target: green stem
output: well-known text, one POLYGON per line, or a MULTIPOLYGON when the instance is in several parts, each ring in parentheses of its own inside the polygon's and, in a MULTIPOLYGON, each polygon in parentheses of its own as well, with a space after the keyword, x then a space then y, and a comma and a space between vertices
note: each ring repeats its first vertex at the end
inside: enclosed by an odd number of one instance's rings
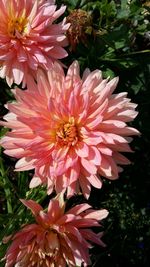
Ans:
POLYGON ((127 54, 121 55, 118 56, 121 57, 126 57, 130 56, 134 55, 132 56, 140 54, 150 53, 150 50, 142 50, 140 51, 132 52, 127 54))
POLYGON ((132 56, 140 54, 139 55, 141 54, 150 53, 150 50, 143 50, 139 51, 133 52, 126 54, 120 54, 118 58, 102 58, 101 56, 100 60, 108 62, 106 61, 115 61, 113 62, 118 61, 122 60, 122 58, 127 57, 125 58, 132 56))
POLYGON ((2 182, 4 187, 5 197, 6 195, 7 209, 8 213, 12 213, 11 214, 13 213, 12 205, 11 196, 11 192, 9 187, 8 186, 8 181, 7 181, 8 179, 6 173, 4 169, 3 161, 1 157, 0 158, 0 171, 2 182))

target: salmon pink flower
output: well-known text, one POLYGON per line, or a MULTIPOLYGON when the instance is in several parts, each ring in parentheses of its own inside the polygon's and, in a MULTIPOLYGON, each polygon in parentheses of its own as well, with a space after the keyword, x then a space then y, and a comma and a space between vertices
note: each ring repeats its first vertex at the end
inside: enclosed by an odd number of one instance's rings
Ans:
POLYGON ((2 0, 0 3, 0 70, 0 77, 5 78, 9 86, 11 86, 13 82, 19 85, 23 80, 23 84, 26 84, 26 80, 29 74, 33 74, 34 78, 38 67, 48 70, 51 67, 54 60, 61 59, 67 56, 67 52, 62 48, 67 45, 66 37, 64 34, 70 25, 65 23, 65 19, 60 24, 54 24, 54 21, 63 14, 65 10, 65 6, 63 6, 58 10, 56 10, 55 0, 22 0, 18 1, 14 0, 2 0))
POLYGON ((32 200, 22 200, 22 203, 30 209, 35 217, 37 223, 30 224, 25 226, 17 233, 12 238, 11 236, 12 242, 5 255, 6 263, 5 267, 13 267, 17 266, 28 267, 35 267, 39 266, 44 267, 64 267, 87 266, 90 264, 89 253, 89 248, 91 248, 91 242, 104 246, 106 245, 101 240, 102 233, 96 234, 88 228, 93 227, 97 227, 100 226, 99 221, 107 217, 108 211, 104 209, 102 210, 94 210, 87 204, 80 204, 75 206, 66 212, 65 211, 65 204, 63 198, 63 194, 60 195, 50 201, 47 213, 43 211, 41 206, 32 200))
POLYGON ((111 179, 116 179, 121 169, 118 165, 128 164, 129 160, 119 152, 130 152, 131 150, 128 143, 131 141, 130 135, 138 134, 138 131, 131 127, 127 126, 126 122, 132 121, 136 117, 135 104, 131 103, 127 97, 127 93, 112 94, 116 87, 119 78, 115 78, 110 81, 107 79, 102 79, 101 71, 97 70, 91 72, 86 69, 81 80, 79 73, 79 66, 76 61, 69 67, 66 77, 61 66, 57 62, 49 72, 47 77, 40 69, 37 76, 37 84, 32 80, 28 85, 28 89, 23 91, 19 89, 13 90, 17 102, 7 104, 7 108, 10 112, 4 118, 7 122, 1 121, 1 124, 13 130, 7 133, 1 140, 1 144, 5 149, 6 154, 20 159, 16 164, 16 170, 21 171, 35 169, 35 174, 30 184, 31 188, 41 184, 47 184, 48 188, 48 193, 52 193, 54 186, 57 193, 67 189, 68 198, 81 189, 85 197, 88 199, 92 185, 97 188, 101 188, 102 183, 99 175, 111 179))

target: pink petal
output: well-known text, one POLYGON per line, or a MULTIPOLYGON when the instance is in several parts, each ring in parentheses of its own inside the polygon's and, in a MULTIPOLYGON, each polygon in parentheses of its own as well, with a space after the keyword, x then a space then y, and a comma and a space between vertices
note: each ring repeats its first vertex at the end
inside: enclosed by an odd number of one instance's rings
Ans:
POLYGON ((90 183, 90 184, 96 188, 99 188, 99 190, 102 186, 102 181, 99 179, 101 178, 99 178, 95 175, 89 175, 91 176, 86 176, 86 178, 90 183))
POLYGON ((39 204, 32 200, 28 200, 20 199, 20 200, 26 207, 30 209, 35 216, 36 216, 40 213, 39 212, 43 210, 43 208, 39 204))
POLYGON ((89 149, 87 145, 83 142, 78 142, 75 148, 75 150, 78 156, 82 158, 83 157, 88 157, 89 151, 89 149))
POLYGON ((91 174, 96 174, 97 170, 96 166, 90 161, 84 158, 81 158, 81 163, 84 168, 91 174))
POLYGON ((17 171, 21 171, 34 169, 34 164, 35 160, 33 158, 33 160, 26 158, 22 158, 18 161, 17 162, 15 166, 16 170, 17 171))
POLYGON ((30 182, 29 187, 30 188, 34 188, 40 185, 41 185, 42 182, 40 178, 35 176, 34 176, 30 182))
POLYGON ((78 215, 88 209, 92 207, 88 204, 84 203, 85 204, 80 204, 75 206, 68 211, 67 213, 71 214, 78 215))
POLYGON ((84 218, 91 219, 95 219, 99 221, 107 217, 109 212, 107 210, 103 209, 104 210, 99 210, 95 211, 91 210, 92 211, 89 210, 86 212, 84 218))

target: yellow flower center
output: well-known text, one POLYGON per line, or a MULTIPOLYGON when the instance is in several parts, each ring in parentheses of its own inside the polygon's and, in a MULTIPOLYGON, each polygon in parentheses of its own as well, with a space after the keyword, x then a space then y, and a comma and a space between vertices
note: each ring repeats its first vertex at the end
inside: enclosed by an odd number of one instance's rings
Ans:
POLYGON ((18 18, 10 19, 8 23, 8 33, 11 37, 15 38, 18 37, 17 34, 18 33, 22 35, 26 32, 27 19, 25 17, 22 17, 18 18))
POLYGON ((69 120, 69 122, 61 124, 57 131, 56 132, 56 139, 59 144, 64 145, 70 145, 74 146, 77 143, 78 139, 78 133, 77 128, 75 124, 74 119, 72 116, 69 120))

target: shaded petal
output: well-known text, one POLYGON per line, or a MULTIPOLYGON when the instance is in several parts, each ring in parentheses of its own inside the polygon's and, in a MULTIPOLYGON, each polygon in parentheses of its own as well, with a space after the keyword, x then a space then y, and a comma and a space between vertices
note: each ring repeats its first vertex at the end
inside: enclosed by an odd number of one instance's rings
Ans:
POLYGON ((15 166, 16 170, 19 171, 29 170, 34 169, 35 166, 34 165, 35 159, 26 158, 22 158, 18 161, 17 162, 15 166))
POLYGON ((36 202, 32 200, 28 200, 20 199, 20 200, 25 206, 31 210, 34 216, 37 216, 40 212, 41 211, 43 210, 42 206, 37 203, 36 202))
POLYGON ((87 174, 86 178, 90 183, 90 184, 96 188, 100 188, 99 189, 102 187, 102 183, 101 179, 96 176, 98 175, 92 175, 88 176, 87 174))
POLYGON ((89 181, 82 175, 80 173, 79 179, 79 183, 81 187, 82 191, 83 194, 86 199, 88 199, 90 195, 91 189, 91 185, 89 181))
POLYGON ((90 210, 86 211, 84 217, 85 218, 90 219, 88 218, 93 219, 94 219, 99 221, 107 217, 108 215, 108 211, 105 209, 101 210, 95 210, 97 211, 90 210))
POLYGON ((88 204, 85 203, 77 205, 76 206, 68 210, 70 211, 66 212, 67 215, 68 213, 71 214, 78 215, 88 209, 92 207, 88 204))
POLYGON ((89 149, 87 145, 83 142, 78 142, 76 145, 75 150, 78 156, 81 157, 88 157, 89 151, 89 149))
POLYGON ((84 168, 91 174, 96 174, 97 170, 96 166, 90 161, 84 158, 81 158, 81 163, 84 168))

